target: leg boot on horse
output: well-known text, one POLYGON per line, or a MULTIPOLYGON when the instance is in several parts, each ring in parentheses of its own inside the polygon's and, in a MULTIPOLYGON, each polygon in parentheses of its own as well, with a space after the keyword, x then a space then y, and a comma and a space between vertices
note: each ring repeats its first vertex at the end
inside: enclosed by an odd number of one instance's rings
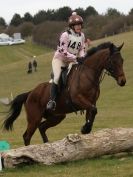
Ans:
POLYGON ((51 90, 50 97, 51 97, 48 103, 47 102, 47 106, 46 109, 49 110, 55 110, 56 106, 56 100, 55 102, 58 92, 58 85, 54 83, 53 82, 51 86, 51 90))

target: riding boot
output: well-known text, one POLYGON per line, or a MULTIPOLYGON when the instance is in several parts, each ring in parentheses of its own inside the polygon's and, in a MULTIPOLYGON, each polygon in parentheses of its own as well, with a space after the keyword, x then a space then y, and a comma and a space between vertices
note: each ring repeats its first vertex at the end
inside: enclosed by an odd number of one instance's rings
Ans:
POLYGON ((47 104, 46 109, 51 110, 55 110, 56 106, 56 102, 55 101, 57 96, 58 90, 58 85, 54 83, 52 83, 51 88, 51 94, 50 92, 51 96, 51 97, 48 103, 47 104))

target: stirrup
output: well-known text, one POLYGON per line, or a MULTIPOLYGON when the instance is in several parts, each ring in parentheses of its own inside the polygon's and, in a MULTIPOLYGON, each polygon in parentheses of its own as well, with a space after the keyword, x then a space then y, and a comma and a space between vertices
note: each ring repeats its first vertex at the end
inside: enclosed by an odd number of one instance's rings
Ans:
POLYGON ((50 100, 47 104, 46 109, 51 110, 55 110, 56 106, 56 102, 52 100, 50 100))

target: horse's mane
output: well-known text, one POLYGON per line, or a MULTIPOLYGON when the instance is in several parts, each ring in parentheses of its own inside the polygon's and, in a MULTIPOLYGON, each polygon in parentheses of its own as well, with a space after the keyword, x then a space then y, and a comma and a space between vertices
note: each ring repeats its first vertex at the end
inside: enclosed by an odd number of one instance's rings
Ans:
POLYGON ((113 43, 109 42, 104 42, 104 43, 97 45, 99 46, 93 47, 87 51, 86 56, 85 54, 85 58, 86 58, 94 54, 98 51, 102 49, 110 48, 111 44, 112 45, 115 47, 116 47, 113 43))

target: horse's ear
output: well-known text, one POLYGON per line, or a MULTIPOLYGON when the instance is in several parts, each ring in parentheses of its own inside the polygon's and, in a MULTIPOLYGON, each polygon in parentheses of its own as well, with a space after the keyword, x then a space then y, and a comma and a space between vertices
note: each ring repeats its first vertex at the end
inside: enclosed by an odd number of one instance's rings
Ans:
POLYGON ((122 48, 124 44, 124 42, 118 47, 116 48, 120 51, 122 48))

